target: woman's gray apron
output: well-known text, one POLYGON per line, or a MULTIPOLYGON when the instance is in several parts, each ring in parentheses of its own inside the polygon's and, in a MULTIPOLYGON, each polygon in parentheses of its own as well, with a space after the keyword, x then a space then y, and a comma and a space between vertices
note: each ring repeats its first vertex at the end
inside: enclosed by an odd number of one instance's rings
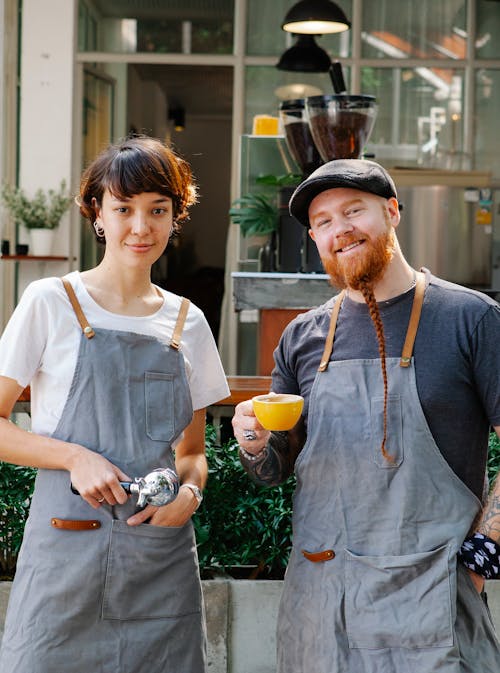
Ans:
MULTIPOLYGON (((1 673, 201 673, 205 671, 205 639, 203 605, 192 522, 182 527, 128 526, 126 520, 135 510, 136 496, 132 496, 126 505, 94 509, 71 491, 68 471, 39 470, 8 611, 0 663, 1 673), (53 526, 53 519, 80 521, 96 520, 101 527, 84 530, 62 530, 53 526)), ((156 467, 175 467, 171 445, 192 419, 192 406, 183 357, 178 348, 189 301, 183 300, 172 342, 127 332, 90 328, 70 286, 68 291, 83 331, 75 373, 62 418, 53 436, 63 440, 78 443, 104 455, 131 477, 143 476, 156 467)))
MULTIPOLYGON (((297 489, 294 496, 293 545, 278 621, 278 672, 283 673, 496 673, 500 672, 500 651, 488 610, 462 565, 457 568, 456 554, 479 509, 480 502, 447 465, 430 432, 418 398, 412 350, 425 289, 424 277, 419 274, 409 329, 402 357, 386 359, 389 386, 387 451, 393 458, 392 464, 380 453, 383 433, 383 393, 379 359, 329 362, 332 347, 327 345, 311 394, 307 441, 296 462, 297 489)), ((332 315, 329 339, 333 343, 336 315, 332 315)), ((342 301, 340 297, 335 304, 337 314, 342 301)))

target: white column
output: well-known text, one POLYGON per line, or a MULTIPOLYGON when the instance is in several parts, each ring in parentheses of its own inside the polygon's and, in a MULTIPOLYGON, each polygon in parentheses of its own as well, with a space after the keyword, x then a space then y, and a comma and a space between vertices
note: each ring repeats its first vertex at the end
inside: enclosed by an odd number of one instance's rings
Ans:
MULTIPOLYGON (((4 40, 0 39, 0 146, 1 150, 0 163, 0 183, 7 181, 11 182, 15 180, 16 170, 17 122, 17 55, 18 43, 17 0, 0 0, 0 34, 4 40)), ((0 331, 2 331, 14 308, 14 287, 15 269, 12 261, 1 261, 0 266, 0 331)), ((0 206, 0 222, 1 238, 9 240, 11 248, 10 253, 14 254, 15 232, 14 224, 5 209, 0 206)))
MULTIPOLYGON (((20 130, 20 185, 31 195, 40 187, 44 189, 57 188, 64 178, 72 192, 76 191, 79 176, 72 176, 72 150, 81 139, 74 137, 74 125, 73 108, 74 104, 75 58, 77 46, 77 0, 23 0, 22 19, 20 130)), ((72 214, 65 215, 58 229, 53 254, 71 256, 71 246, 70 225, 78 227, 78 218, 73 207, 72 214)), ((42 275, 57 275, 67 270, 67 265, 50 264, 50 268, 34 262, 23 262, 20 266, 20 288, 33 278, 42 275)))

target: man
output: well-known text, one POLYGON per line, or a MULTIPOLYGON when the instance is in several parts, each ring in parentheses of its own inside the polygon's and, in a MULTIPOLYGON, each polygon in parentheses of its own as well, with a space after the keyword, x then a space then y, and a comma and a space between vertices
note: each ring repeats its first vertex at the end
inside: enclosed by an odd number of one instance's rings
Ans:
POLYGON ((333 284, 345 290, 324 305, 299 316, 285 329, 275 354, 272 391, 299 393, 305 398, 303 421, 288 433, 269 433, 255 420, 250 400, 237 406, 233 423, 243 466, 258 481, 267 485, 279 484, 294 471, 297 479, 293 519, 293 543, 278 620, 278 672, 288 673, 499 673, 500 649, 482 592, 485 577, 497 577, 500 565, 500 482, 494 489, 483 512, 487 450, 490 426, 500 433, 500 307, 487 296, 434 277, 429 271, 417 272, 406 262, 394 233, 401 219, 394 181, 378 163, 362 160, 336 160, 323 165, 298 186, 290 201, 290 211, 310 232, 333 284))

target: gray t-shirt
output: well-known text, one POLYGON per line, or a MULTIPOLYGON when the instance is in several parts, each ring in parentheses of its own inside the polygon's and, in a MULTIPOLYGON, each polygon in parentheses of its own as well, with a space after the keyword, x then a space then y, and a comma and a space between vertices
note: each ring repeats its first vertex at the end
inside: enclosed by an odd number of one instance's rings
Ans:
MULTIPOLYGON (((417 389, 425 417, 438 447, 453 470, 478 497, 482 498, 490 426, 500 426, 500 306, 486 295, 439 279, 426 272, 426 292, 414 348, 417 389)), ((311 389, 323 351, 334 299, 299 316, 288 325, 274 354, 273 391, 301 394, 305 399, 304 414, 307 428, 308 405, 311 389)), ((331 361, 379 358, 378 343, 374 327, 365 304, 352 301, 348 297, 344 300, 338 319, 331 361)), ((384 328, 387 357, 400 357, 403 346, 414 294, 412 290, 379 305, 384 328)))

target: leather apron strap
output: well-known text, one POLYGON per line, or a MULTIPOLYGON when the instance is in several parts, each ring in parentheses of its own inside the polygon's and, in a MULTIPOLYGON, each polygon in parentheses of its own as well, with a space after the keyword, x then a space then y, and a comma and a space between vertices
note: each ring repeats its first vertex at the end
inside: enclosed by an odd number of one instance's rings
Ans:
POLYGON ((421 313, 425 290, 425 275, 420 272, 416 272, 416 282, 414 298, 411 312, 406 336, 400 361, 400 367, 408 367, 410 364, 415 340, 421 313))
POLYGON ((329 330, 326 338, 324 350, 318 370, 319 372, 323 372, 327 369, 333 348, 333 344, 337 321, 338 316, 341 306, 346 295, 346 291, 342 290, 337 297, 332 312, 330 322, 329 330))
POLYGON ((96 334, 88 322, 74 291, 74 290, 70 282, 65 278, 61 278, 61 280, 68 296, 84 335, 89 339, 93 338, 96 334))
MULTIPOLYGON (((82 330, 83 334, 89 339, 95 336, 95 332, 89 324, 78 300, 71 284, 66 278, 60 278, 63 284, 82 330)), ((170 343, 170 346, 176 350, 180 350, 181 337, 187 315, 189 309, 190 301, 185 298, 181 298, 181 304, 174 329, 170 343)))
POLYGON ((180 350, 182 332, 184 327, 185 322, 188 312, 190 304, 189 300, 183 297, 181 300, 181 304, 173 334, 170 342, 170 346, 176 350, 180 350))
MULTIPOLYGON (((425 290, 425 276, 422 272, 417 272, 414 298, 407 331, 400 361, 400 367, 408 367, 410 364, 418 326, 422 308, 425 290)), ((337 297, 332 311, 329 330, 326 338, 324 350, 318 371, 323 372, 327 369, 333 348, 334 336, 339 312, 346 293, 344 289, 337 297)))

